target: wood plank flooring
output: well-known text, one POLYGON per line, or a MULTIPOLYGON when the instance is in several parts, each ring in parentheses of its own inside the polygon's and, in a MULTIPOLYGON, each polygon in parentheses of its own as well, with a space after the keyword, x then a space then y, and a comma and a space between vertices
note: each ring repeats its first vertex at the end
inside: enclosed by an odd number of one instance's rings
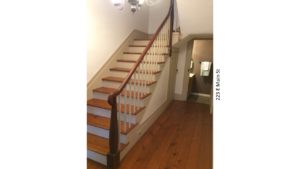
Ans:
MULTIPOLYGON (((190 102, 173 101, 165 112, 161 116, 151 127, 141 139, 126 156, 121 163, 120 169, 141 169, 139 168, 148 169, 212 169, 212 116, 209 112, 209 105, 190 102)), ((88 161, 88 169, 103 169, 100 165, 92 161, 88 161)))
POLYGON ((103 165, 93 161, 89 159, 87 159, 87 169, 105 169, 107 168, 103 165))

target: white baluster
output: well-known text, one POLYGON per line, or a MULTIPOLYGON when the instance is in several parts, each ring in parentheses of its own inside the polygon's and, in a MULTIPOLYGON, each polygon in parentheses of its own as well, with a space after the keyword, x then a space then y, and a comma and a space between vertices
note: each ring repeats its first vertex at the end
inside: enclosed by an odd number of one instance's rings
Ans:
MULTIPOLYGON (((118 102, 117 106, 118 104, 117 108, 118 110, 117 113, 118 111, 118 116, 119 130, 119 138, 121 138, 122 124, 121 126, 122 122, 122 117, 121 106, 122 98, 121 94, 117 96, 117 101, 118 99, 117 104, 118 102)), ((119 139, 119 149, 121 145, 121 139, 119 139)), ((124 121, 124 117, 123 115, 123 119, 124 121)))
MULTIPOLYGON (((147 85, 150 77, 151 63, 151 55, 149 52, 148 58, 148 62, 147 65, 148 63, 147 74, 147 80, 146 78, 147 83, 146 83, 147 85)), ((150 50, 151 50, 151 49, 150 48, 150 50)))
MULTIPOLYGON (((162 52, 163 54, 162 49, 163 49, 162 46, 161 35, 161 31, 158 38, 159 44, 159 49, 158 62, 162 62, 162 52)), ((159 70, 159 65, 158 67, 158 72, 159 70)))
POLYGON ((157 44, 157 38, 155 41, 155 45, 154 52, 155 50, 154 55, 154 59, 153 57, 154 61, 154 65, 153 72, 155 72, 156 71, 157 63, 158 47, 157 44))
POLYGON ((155 41, 156 43, 155 52, 156 50, 154 60, 155 60, 155 64, 153 72, 155 72, 157 69, 158 61, 159 47, 158 40, 157 37, 155 41))
POLYGON ((160 50, 159 61, 162 62, 163 61, 162 58, 163 49, 162 40, 162 32, 160 32, 159 35, 159 46, 160 50))
MULTIPOLYGON (((127 116, 125 110, 122 114, 123 114, 123 128, 125 132, 126 128, 127 116)), ((125 93, 123 97, 124 97, 123 110, 126 104, 126 102, 125 102, 127 98, 126 93, 125 93)), ((123 89, 126 90, 126 89, 127 88, 123 89)))
POLYGON ((157 50, 156 55, 155 59, 156 59, 155 71, 159 70, 158 69, 159 63, 158 65, 159 59, 160 50, 159 43, 159 39, 158 38, 156 39, 157 43, 156 52, 157 50))
POLYGON ((149 65, 147 75, 148 75, 147 77, 147 81, 148 81, 150 77, 149 74, 150 76, 150 71, 152 66, 151 63, 152 63, 151 60, 152 62, 151 56, 152 58, 152 53, 149 52, 153 52, 152 51, 151 47, 149 50, 148 61, 149 59, 148 63, 148 67, 149 65))
MULTIPOLYGON (((131 107, 132 105, 132 83, 134 80, 132 75, 131 80, 131 82, 130 80, 128 91, 127 96, 130 101, 126 107, 127 108, 128 106, 128 119, 131 119, 131 115, 132 111, 131 107)), ((130 120, 128 120, 126 126, 129 127, 130 127, 131 123, 130 120)))
MULTIPOLYGON (((152 75, 152 72, 154 72, 156 64, 156 58, 155 60, 156 54, 156 46, 153 46, 153 51, 152 64, 152 68, 151 73, 152 75)), ((152 77, 151 75, 151 79, 152 80, 153 80, 152 77)), ((154 42, 155 42, 155 41, 154 40, 154 42)))
POLYGON ((141 97, 141 88, 143 81, 142 83, 141 76, 141 72, 142 74, 141 69, 141 65, 142 65, 141 63, 138 67, 137 80, 138 78, 139 83, 137 87, 137 96, 138 100, 137 100, 138 102, 138 106, 141 107, 140 104, 139 98, 141 97))
POLYGON ((142 76, 143 82, 143 90, 142 90, 144 94, 146 90, 146 62, 143 62, 143 78, 142 76))
POLYGON ((134 110, 133 112, 136 112, 137 111, 136 98, 136 94, 138 81, 136 75, 137 75, 136 71, 133 75, 135 79, 134 87, 133 90, 133 94, 132 92, 133 96, 133 109, 134 107, 133 111, 134 110))

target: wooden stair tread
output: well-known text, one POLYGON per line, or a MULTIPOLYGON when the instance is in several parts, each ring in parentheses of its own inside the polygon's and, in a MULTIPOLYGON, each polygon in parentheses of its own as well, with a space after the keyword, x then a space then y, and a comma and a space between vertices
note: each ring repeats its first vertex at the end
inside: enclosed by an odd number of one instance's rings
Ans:
POLYGON ((117 59, 117 62, 125 62, 136 63, 137 61, 138 60, 125 59, 117 59))
MULTIPOLYGON (((137 61, 138 60, 126 59, 117 59, 117 62, 123 62, 136 63, 137 61)), ((160 61, 155 63, 159 64, 163 64, 166 62, 162 61, 160 61)), ((150 63, 147 61, 145 61, 145 63, 150 63)))
MULTIPOLYGON (((96 99, 91 99, 87 101, 87 105, 89 106, 96 107, 108 110, 111 110, 111 106, 109 104, 106 100, 96 99)), ((128 105, 127 103, 126 107, 124 104, 121 104, 121 110, 120 110, 123 114, 126 111, 127 114, 129 111, 129 109, 131 114, 136 115, 144 109, 146 107, 136 107, 132 105, 128 105), (133 110, 135 111, 131 112, 133 110)), ((116 105, 119 106, 119 105, 120 104, 116 105)))
MULTIPOLYGON (((147 47, 147 45, 129 45, 129 47, 147 47)), ((158 47, 170 47, 168 45, 164 46, 159 45, 161 46, 158 47)), ((156 46, 157 48, 157 45, 153 45, 156 46)))
MULTIPOLYGON (((137 97, 137 95, 139 99, 143 99, 149 96, 151 94, 149 93, 141 93, 141 95, 138 94, 140 93, 132 91, 131 93, 125 90, 125 91, 122 92, 121 95, 122 96, 133 97, 133 96, 137 97)), ((106 87, 101 87, 96 89, 95 89, 92 91, 101 93, 106 94, 111 94, 117 90, 118 89, 106 87)))
POLYGON ((147 47, 147 45, 129 45, 129 47, 147 47))
POLYGON ((110 68, 111 71, 117 71, 126 72, 130 72, 131 69, 129 68, 115 67, 114 68, 110 68))
POLYGON ((98 162, 91 159, 87 158, 87 169, 106 169, 108 168, 104 165, 98 162))
MULTIPOLYGON (((117 82, 122 83, 125 79, 125 78, 110 76, 102 78, 102 80, 107 81, 117 82)), ((140 84, 141 83, 145 83, 145 81, 143 80, 130 80, 130 83, 136 83, 140 84)), ((149 86, 157 82, 155 81, 146 81, 146 85, 149 86)))
MULTIPOLYGON (((100 154, 106 155, 109 151, 109 140, 107 139, 93 134, 87 133, 87 146, 88 150, 93 151, 100 154)), ((121 144, 120 147, 120 151, 121 151, 128 145, 126 144, 121 144)))
POLYGON ((150 41, 152 39, 133 39, 136 41, 150 41))
MULTIPOLYGON (((116 67, 112 68, 109 69, 112 71, 116 71, 125 72, 129 72, 132 70, 130 68, 116 67)), ((161 72, 162 71, 153 71, 149 73, 153 74, 157 74, 161 72)), ((141 70, 143 71, 138 71, 137 73, 143 72, 146 70, 141 70)))
MULTIPOLYGON (((161 71, 151 71, 150 74, 156 74, 161 73, 161 71)), ((144 73, 146 71, 144 70, 140 70, 142 71, 138 71, 137 73, 144 73)))
POLYGON ((95 89, 92 91, 101 93, 106 94, 111 94, 117 89, 113 88, 105 87, 102 87, 95 89))
MULTIPOLYGON (((99 116, 89 113, 87 115, 87 124, 95 127, 102 128, 108 130, 109 130, 110 126, 110 118, 99 116)), ((131 131, 136 125, 137 124, 131 124, 129 128, 129 124, 126 125, 124 122, 121 122, 121 125, 120 130, 122 134, 128 134, 130 130, 131 131)))
POLYGON ((107 81, 119 82, 122 83, 125 79, 125 78, 110 76, 102 78, 102 80, 107 81))
MULTIPOLYGON (((141 52, 123 52, 123 54, 136 54, 141 55, 143 53, 141 52)), ((157 55, 169 55, 166 53, 157 53, 157 55)))
POLYGON ((123 52, 123 55, 136 55, 140 56, 141 54, 142 53, 137 53, 127 52, 123 52))
POLYGON ((88 99, 87 105, 90 106, 97 107, 109 110, 111 110, 111 106, 107 101, 98 99, 90 99, 89 101, 88 99))

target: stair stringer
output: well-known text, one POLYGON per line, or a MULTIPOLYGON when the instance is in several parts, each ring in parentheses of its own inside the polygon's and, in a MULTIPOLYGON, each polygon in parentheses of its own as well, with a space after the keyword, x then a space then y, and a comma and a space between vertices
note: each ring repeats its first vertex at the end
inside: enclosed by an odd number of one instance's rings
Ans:
POLYGON ((127 139, 129 144, 121 152, 121 158, 122 160, 125 156, 131 149, 136 143, 145 133, 167 107, 170 101, 168 101, 168 90, 169 82, 170 60, 171 59, 167 58, 156 84, 155 83, 153 89, 152 87, 150 98, 146 106, 145 111, 141 112, 142 116, 137 125, 134 129, 127 134, 127 139))

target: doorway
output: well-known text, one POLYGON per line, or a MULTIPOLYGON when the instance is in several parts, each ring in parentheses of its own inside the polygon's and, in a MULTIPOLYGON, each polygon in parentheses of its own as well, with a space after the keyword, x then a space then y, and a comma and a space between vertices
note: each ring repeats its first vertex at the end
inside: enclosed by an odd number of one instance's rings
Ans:
POLYGON ((201 103, 206 104, 211 104, 212 89, 213 77, 213 39, 195 39, 197 40, 193 40, 193 44, 191 57, 189 61, 187 62, 190 62, 190 66, 188 71, 189 73, 189 80, 187 94, 187 100, 189 101, 201 103))

